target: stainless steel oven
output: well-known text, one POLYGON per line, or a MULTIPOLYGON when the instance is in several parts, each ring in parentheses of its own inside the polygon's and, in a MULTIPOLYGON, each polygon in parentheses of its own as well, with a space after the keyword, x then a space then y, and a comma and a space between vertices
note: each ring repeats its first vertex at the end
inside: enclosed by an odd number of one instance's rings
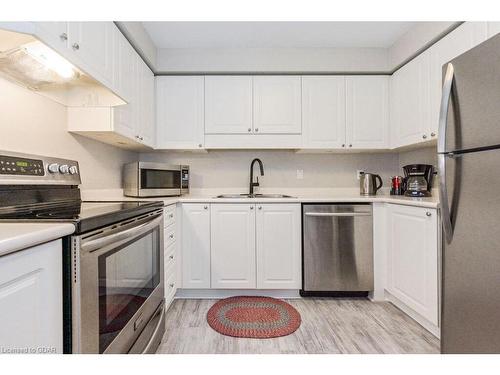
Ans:
POLYGON ((164 241, 162 208, 154 211, 76 236, 71 237, 72 275, 72 353, 146 353, 155 351, 164 332, 164 306, 163 245, 164 241))
POLYGON ((189 166, 181 165, 170 165, 161 163, 147 162, 133 162, 125 165, 123 171, 123 175, 124 195, 132 197, 147 197, 170 196, 177 196, 189 193, 189 166))

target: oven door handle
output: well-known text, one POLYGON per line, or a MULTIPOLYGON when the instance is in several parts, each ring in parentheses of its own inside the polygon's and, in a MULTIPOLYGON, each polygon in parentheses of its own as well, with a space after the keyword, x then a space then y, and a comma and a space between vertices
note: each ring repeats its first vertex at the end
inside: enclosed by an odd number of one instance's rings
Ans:
POLYGON ((82 251, 86 251, 91 252, 117 242, 134 237, 146 232, 160 224, 163 218, 161 214, 153 219, 147 222, 122 231, 112 234, 106 236, 101 238, 82 243, 81 247, 82 251))

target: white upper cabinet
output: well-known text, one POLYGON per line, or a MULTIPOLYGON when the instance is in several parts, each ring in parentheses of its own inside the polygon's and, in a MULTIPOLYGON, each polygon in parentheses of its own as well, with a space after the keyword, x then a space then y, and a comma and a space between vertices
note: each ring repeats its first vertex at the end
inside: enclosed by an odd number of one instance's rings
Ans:
POLYGON ((335 149, 345 147, 345 108, 345 77, 341 76, 302 76, 302 147, 307 149, 322 148, 335 149))
POLYGON ((69 47, 75 52, 75 56, 83 63, 82 66, 86 67, 88 73, 108 86, 112 86, 113 76, 113 38, 114 24, 111 22, 69 22, 69 47))
POLYGON ((200 149, 204 147, 204 76, 163 76, 156 78, 156 124, 157 148, 162 149, 200 149))
POLYGON ((394 73, 391 80, 391 108, 390 127, 392 139, 391 140, 391 146, 395 148, 421 142, 427 140, 429 136, 426 132, 428 128, 429 114, 429 81, 430 75, 429 56, 428 51, 417 57, 394 73))
POLYGON ((389 76, 346 76, 346 142, 347 148, 358 149, 385 149, 389 148, 389 76))
POLYGON ((233 288, 240 289, 256 288, 255 225, 255 205, 251 204, 213 204, 211 207, 211 287, 216 288, 229 289, 233 288))
POLYGON ((252 76, 205 76, 205 134, 247 134, 253 132, 252 109, 252 76))
POLYGON ((256 228, 257 286, 258 289, 300 289, 302 284, 301 273, 301 208, 300 204, 257 204, 256 228))
POLYGON ((439 293, 438 282, 438 229, 437 210, 418 207, 395 205, 388 205, 388 219, 389 223, 387 229, 388 247, 387 262, 387 289, 392 295, 433 324, 438 326, 438 297, 439 293))
POLYGON ((486 22, 466 22, 431 47, 428 52, 430 55, 430 117, 428 125, 429 130, 427 132, 432 138, 437 137, 437 133, 442 89, 443 65, 458 56, 486 40, 488 27, 486 22))
POLYGON ((253 110, 254 132, 260 134, 301 134, 301 76, 253 76, 253 110))
POLYGON ((497 34, 500 33, 500 22, 487 22, 488 32, 488 38, 492 37, 497 34))
POLYGON ((59 52, 66 51, 69 44, 68 35, 69 37, 69 26, 68 22, 35 22, 36 35, 44 42, 59 52))
POLYGON ((155 146, 155 81, 153 73, 140 57, 137 57, 138 61, 138 71, 140 96, 139 101, 140 106, 139 117, 137 123, 137 132, 141 138, 141 142, 151 147, 155 146))
POLYGON ((182 287, 188 289, 193 288, 197 289, 210 288, 210 204, 183 204, 182 207, 181 243, 182 253, 182 287))

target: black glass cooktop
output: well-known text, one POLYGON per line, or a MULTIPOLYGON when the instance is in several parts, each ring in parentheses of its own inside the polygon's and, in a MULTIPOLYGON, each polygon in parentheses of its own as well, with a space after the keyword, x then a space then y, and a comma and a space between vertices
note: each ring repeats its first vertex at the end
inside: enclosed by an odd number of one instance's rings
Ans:
POLYGON ((111 202, 97 201, 74 201, 36 203, 34 204, 21 205, 6 207, 0 207, 0 219, 11 221, 32 221, 73 222, 76 227, 76 233, 81 233, 109 225, 139 215, 150 212, 163 206, 163 202, 159 201, 115 201, 111 202))

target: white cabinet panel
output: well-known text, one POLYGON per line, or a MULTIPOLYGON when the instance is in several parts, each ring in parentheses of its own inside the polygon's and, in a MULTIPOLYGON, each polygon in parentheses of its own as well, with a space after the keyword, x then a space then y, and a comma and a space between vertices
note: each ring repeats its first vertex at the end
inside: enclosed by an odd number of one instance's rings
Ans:
POLYGON ((345 77, 341 76, 302 76, 302 111, 303 121, 302 132, 303 148, 329 148, 333 149, 345 147, 345 77))
POLYGON ((64 55, 67 53, 69 32, 68 29, 68 22, 35 22, 35 28, 37 37, 60 53, 64 55))
POLYGON ((346 76, 346 144, 348 148, 359 149, 385 149, 389 147, 389 76, 346 76))
POLYGON ((182 288, 194 288, 199 289, 206 288, 210 288, 210 205, 206 204, 183 204, 182 209, 182 288))
POLYGON ((388 218, 388 241, 387 288, 390 293, 406 305, 435 325, 438 325, 438 237, 437 230, 438 226, 436 210, 416 207, 393 205, 389 205, 388 218))
POLYGON ((256 248, 257 260, 257 289, 300 289, 302 284, 301 273, 301 208, 300 204, 257 204, 256 231, 257 244, 256 248))
POLYGON ((437 138, 439 116, 442 88, 443 65, 477 45, 481 43, 487 39, 487 31, 488 27, 486 22, 465 22, 465 23, 443 38, 429 49, 430 59, 430 118, 428 124, 428 130, 425 132, 432 138, 437 138))
POLYGON ((261 134, 301 134, 301 76, 253 76, 253 106, 254 132, 261 134))
POLYGON ((69 46, 73 51, 78 60, 82 62, 82 66, 90 75, 111 87, 113 79, 113 22, 69 22, 69 46))
POLYGON ((203 148, 204 138, 204 77, 200 76, 164 76, 156 78, 156 122, 157 148, 162 149, 198 149, 203 148))
POLYGON ((255 256, 255 206, 252 204, 213 204, 211 207, 211 288, 239 288, 243 289, 256 287, 255 256))
POLYGON ((62 293, 62 243, 60 239, 18 252, 0 257, 0 322, 0 344, 3 350, 15 348, 31 348, 37 353, 45 353, 37 351, 45 349, 49 352, 53 350, 58 353, 62 353, 63 340, 62 293))
POLYGON ((488 38, 490 38, 499 33, 500 33, 500 22, 487 22, 488 32, 488 38))
POLYGON ((391 113, 390 126, 392 138, 391 143, 391 147, 398 147, 418 143, 427 140, 428 136, 425 131, 428 129, 429 115, 429 83, 430 79, 429 52, 428 50, 401 68, 393 74, 391 82, 391 113))
POLYGON ((155 144, 155 93, 154 74, 139 56, 137 56, 138 62, 138 67, 139 89, 140 94, 139 101, 140 109, 138 112, 138 118, 136 124, 137 134, 141 137, 140 142, 152 148, 155 144))
POLYGON ((252 115, 252 76, 205 76, 205 134, 247 134, 253 132, 252 115))

